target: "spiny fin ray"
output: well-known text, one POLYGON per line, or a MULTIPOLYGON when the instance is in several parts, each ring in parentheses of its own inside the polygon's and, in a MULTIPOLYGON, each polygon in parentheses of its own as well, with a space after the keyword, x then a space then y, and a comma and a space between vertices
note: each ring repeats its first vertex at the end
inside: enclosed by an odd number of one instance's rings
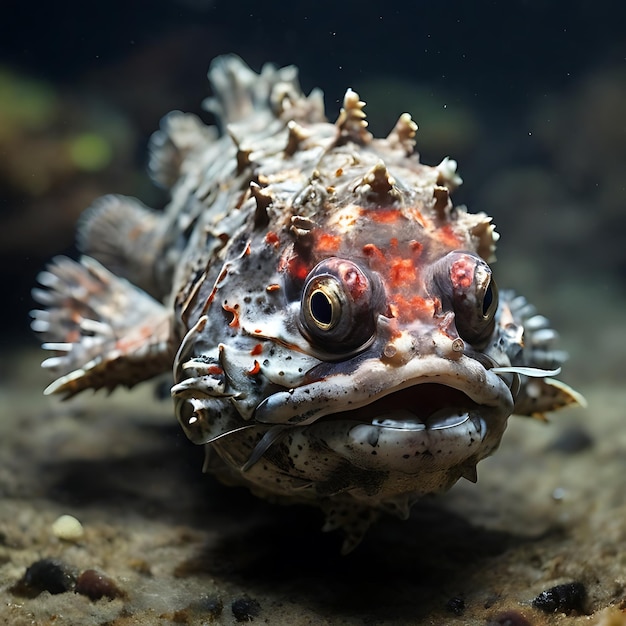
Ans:
POLYGON ((113 390, 118 384, 129 387, 169 369, 174 358, 170 338, 171 316, 161 304, 127 281, 114 275, 92 258, 84 256, 79 263, 64 257, 57 257, 40 276, 40 281, 48 290, 36 290, 33 295, 39 301, 38 291, 45 293, 44 303, 49 308, 32 312, 32 328, 43 336, 45 347, 56 353, 41 364, 59 378, 46 388, 46 393, 64 393, 66 398, 88 388, 113 390))

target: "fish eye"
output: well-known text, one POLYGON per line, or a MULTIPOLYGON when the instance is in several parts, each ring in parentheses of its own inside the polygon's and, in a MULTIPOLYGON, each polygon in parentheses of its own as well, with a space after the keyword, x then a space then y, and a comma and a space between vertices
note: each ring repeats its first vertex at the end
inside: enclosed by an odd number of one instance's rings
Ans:
POLYGON ((497 286, 492 276, 490 279, 482 299, 482 310, 485 320, 492 320, 495 316, 498 306, 498 295, 497 286))
POLYGON ((488 316, 490 312, 490 307, 493 302, 494 298, 494 289, 492 285, 492 281, 489 281, 489 284, 485 293, 483 297, 483 302, 482 306, 483 316, 488 316))
POLYGON ((463 339, 475 346, 484 345, 492 335, 495 325, 495 315, 498 305, 498 296, 497 287, 489 267, 482 259, 474 258, 473 279, 467 284, 453 284, 453 305, 457 330, 463 339))
POLYGON ((373 279, 361 268, 351 261, 332 257, 321 262, 312 269, 306 279, 301 296, 300 320, 300 329, 307 339, 328 352, 346 352, 367 344, 374 334, 376 316, 378 312, 377 300, 374 296, 373 279))
POLYGON ((454 251, 447 255, 437 263, 433 271, 433 282, 442 297, 442 302, 454 312, 456 329, 463 339, 477 348, 486 344, 493 333, 495 325, 495 316, 498 306, 498 291, 491 269, 487 263, 473 253, 454 251))
POLYGON ((331 283, 322 283, 311 292, 306 303, 308 310, 308 318, 322 330, 331 330, 337 323, 341 313, 341 302, 336 292, 331 283))

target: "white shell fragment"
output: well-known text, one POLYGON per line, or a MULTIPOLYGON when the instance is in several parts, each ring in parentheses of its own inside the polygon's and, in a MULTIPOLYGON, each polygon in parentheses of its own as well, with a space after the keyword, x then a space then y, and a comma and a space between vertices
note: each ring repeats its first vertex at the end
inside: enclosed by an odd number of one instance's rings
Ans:
POLYGON ((62 540, 70 542, 76 542, 83 538, 84 534, 84 530, 83 526, 79 520, 73 516, 65 513, 55 520, 52 525, 52 532, 54 536, 62 540))

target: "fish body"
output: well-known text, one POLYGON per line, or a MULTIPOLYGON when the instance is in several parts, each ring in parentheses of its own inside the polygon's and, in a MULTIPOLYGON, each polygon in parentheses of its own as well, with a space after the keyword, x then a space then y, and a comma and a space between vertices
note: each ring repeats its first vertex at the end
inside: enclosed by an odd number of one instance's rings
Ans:
POLYGON ((454 160, 444 159, 436 168, 422 164, 415 149, 416 124, 404 113, 386 138, 372 137, 359 96, 348 89, 337 122, 327 122, 321 92, 301 93, 295 68, 267 66, 257 75, 235 56, 219 57, 208 71, 215 95, 206 105, 216 116, 219 128, 204 125, 196 115, 169 113, 151 140, 150 171, 155 181, 170 190, 171 199, 164 211, 155 211, 130 198, 106 195, 85 212, 77 230, 81 261, 58 257, 41 275, 34 296, 45 308, 34 312, 33 326, 53 355, 42 364, 58 377, 46 391, 71 396, 84 389, 133 385, 165 371, 173 371, 172 395, 177 418, 190 441, 206 447, 205 469, 229 484, 245 485, 262 497, 285 502, 310 502, 326 512, 326 529, 341 528, 347 533, 343 551, 351 550, 381 511, 404 517, 418 498, 450 488, 461 476, 476 481, 476 464, 498 447, 510 414, 535 415, 584 400, 554 378, 566 356, 554 346, 558 335, 524 298, 507 291, 498 293, 490 266, 498 236, 489 217, 452 204, 450 194, 461 183, 454 160))

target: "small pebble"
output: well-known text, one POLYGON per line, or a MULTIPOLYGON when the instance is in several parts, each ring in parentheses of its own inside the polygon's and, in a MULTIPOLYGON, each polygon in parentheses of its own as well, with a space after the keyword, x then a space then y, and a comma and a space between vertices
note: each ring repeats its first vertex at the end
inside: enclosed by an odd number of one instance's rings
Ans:
POLYGON ((251 598, 244 596, 244 597, 237 599, 232 602, 231 609, 234 616, 238 622, 253 621, 253 619, 259 615, 261 609, 259 602, 251 598))
POLYGON ((219 598, 211 596, 206 596, 191 604, 190 607, 192 609, 199 615, 213 619, 219 618, 223 610, 223 603, 219 598))
POLYGON ((562 431, 548 447, 548 451, 555 451, 567 454, 575 454, 593 447, 594 441, 592 437, 584 427, 580 426, 573 426, 562 431))
POLYGON ((583 604, 586 594, 585 586, 579 582, 564 583, 566 584, 557 585, 542 592, 533 600, 532 606, 546 613, 563 613, 568 614, 572 612, 583 613, 583 604))
POLYGON ((93 600, 97 600, 103 597, 107 597, 111 599, 122 597, 126 595, 117 585, 114 580, 102 573, 92 569, 88 569, 81 573, 76 582, 75 592, 86 596, 93 600))
POLYGON ((453 597, 447 601, 446 606, 447 610, 455 615, 460 616, 464 612, 465 608, 465 600, 461 597, 453 597))
POLYGON ((42 559, 31 564, 27 569, 21 582, 27 587, 38 592, 47 591, 52 594, 60 594, 71 590, 74 588, 76 581, 75 571, 68 564, 56 559, 42 559))
POLYGON ((75 517, 65 514, 67 515, 62 515, 53 522, 52 527, 52 532, 54 536, 65 541, 75 542, 81 539, 84 535, 84 529, 80 521, 75 517))
POLYGON ((200 623, 205 624, 217 622, 222 614, 223 608, 223 603, 219 598, 211 596, 202 596, 183 609, 174 612, 171 619, 174 623, 193 624, 200 623))
POLYGON ((496 616, 489 620, 486 626, 532 626, 531 624, 523 614, 513 610, 508 610, 496 615, 496 616))

